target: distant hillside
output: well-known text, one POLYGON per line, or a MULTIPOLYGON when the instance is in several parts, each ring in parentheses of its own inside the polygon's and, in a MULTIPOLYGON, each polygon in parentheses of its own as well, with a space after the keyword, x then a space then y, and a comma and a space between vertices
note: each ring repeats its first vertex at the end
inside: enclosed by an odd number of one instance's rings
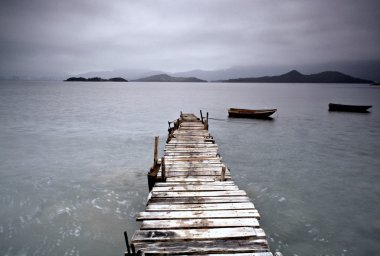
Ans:
POLYGON ((295 70, 294 70, 284 74, 277 76, 252 77, 248 78, 241 78, 224 80, 218 81, 220 82, 243 83, 359 83, 357 84, 364 83, 368 84, 373 82, 368 80, 353 77, 339 72, 333 71, 327 71, 315 74, 307 75, 302 74, 295 70))
POLYGON ((160 75, 155 75, 139 79, 132 81, 139 82, 207 82, 207 81, 199 79, 195 77, 173 77, 166 74, 158 74, 160 75))
POLYGON ((63 81, 68 82, 103 82, 129 82, 125 79, 120 77, 111 78, 109 79, 105 79, 98 77, 86 78, 82 77, 71 77, 63 81))

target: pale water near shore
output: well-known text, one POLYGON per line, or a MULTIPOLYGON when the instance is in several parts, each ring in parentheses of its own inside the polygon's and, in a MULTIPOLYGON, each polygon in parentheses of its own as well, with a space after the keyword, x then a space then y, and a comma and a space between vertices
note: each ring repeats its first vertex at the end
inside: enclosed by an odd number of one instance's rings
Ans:
POLYGON ((0 255, 121 255, 125 249, 122 231, 127 230, 130 236, 140 225, 133 219, 136 213, 144 209, 148 189, 145 175, 152 162, 154 135, 161 137, 161 154, 166 135, 167 121, 177 119, 179 111, 199 113, 199 109, 211 112, 210 131, 217 141, 224 162, 228 165, 237 184, 249 194, 262 216, 261 224, 268 236, 272 250, 279 250, 286 255, 376 255, 380 249, 380 88, 360 85, 314 84, 258 84, 118 83, 8 82, 2 81, 0 85, 0 255), (228 107, 273 107, 279 109, 273 121, 257 120, 227 119, 228 107), (328 113, 327 108, 328 102, 375 105, 370 114, 328 113))

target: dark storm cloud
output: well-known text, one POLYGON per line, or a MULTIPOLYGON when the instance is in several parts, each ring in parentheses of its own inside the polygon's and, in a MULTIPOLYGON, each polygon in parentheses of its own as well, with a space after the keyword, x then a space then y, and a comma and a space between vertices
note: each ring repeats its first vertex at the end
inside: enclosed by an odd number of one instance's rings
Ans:
POLYGON ((92 70, 108 70, 120 68, 145 68, 175 70, 182 70, 195 68, 214 69, 238 65, 254 65, 307 64, 334 61, 380 59, 379 1, 333 0, 314 1, 236 0, 187 0, 166 1, 158 0, 147 1, 135 0, 103 1, 77 0, 62 1, 54 0, 8 0, 0 2, 0 75, 17 74, 43 75, 64 72, 75 73, 92 70))

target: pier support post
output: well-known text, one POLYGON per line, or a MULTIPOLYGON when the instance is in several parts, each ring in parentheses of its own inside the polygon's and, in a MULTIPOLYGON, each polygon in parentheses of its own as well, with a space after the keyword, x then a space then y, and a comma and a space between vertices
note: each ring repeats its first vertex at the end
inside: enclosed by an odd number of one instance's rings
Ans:
POLYGON ((161 172, 162 182, 165 182, 166 178, 165 167, 165 159, 163 156, 161 159, 161 172))
POLYGON ((159 136, 155 136, 155 140, 154 151, 154 161, 153 166, 156 166, 158 162, 158 148, 159 140, 159 136))
POLYGON ((208 130, 209 127, 208 122, 209 118, 209 114, 207 111, 206 116, 206 121, 204 122, 205 130, 208 130))
POLYGON ((203 118, 202 110, 200 110, 200 112, 201 122, 204 123, 203 118))
POLYGON ((127 248, 127 252, 129 256, 131 254, 129 242, 128 236, 126 231, 124 231, 124 235, 127 248))
POLYGON ((221 181, 225 181, 226 166, 224 165, 222 166, 221 177, 221 181))

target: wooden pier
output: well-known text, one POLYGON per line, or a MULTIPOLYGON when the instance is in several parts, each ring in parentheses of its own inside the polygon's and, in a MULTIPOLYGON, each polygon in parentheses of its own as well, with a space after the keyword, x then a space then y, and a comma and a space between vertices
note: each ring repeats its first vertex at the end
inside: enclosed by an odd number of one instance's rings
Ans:
POLYGON ((131 252, 125 254, 148 255, 238 255, 271 256, 265 234, 259 223, 260 215, 244 190, 239 189, 232 180, 229 169, 225 165, 218 153, 218 147, 213 138, 208 131, 208 116, 199 118, 192 114, 181 114, 180 118, 174 122, 169 123, 169 133, 163 158, 158 159, 157 154, 158 136, 156 140, 153 166, 148 175, 150 191, 145 212, 137 214, 137 220, 142 222, 140 230, 136 231, 131 240, 131 252))

